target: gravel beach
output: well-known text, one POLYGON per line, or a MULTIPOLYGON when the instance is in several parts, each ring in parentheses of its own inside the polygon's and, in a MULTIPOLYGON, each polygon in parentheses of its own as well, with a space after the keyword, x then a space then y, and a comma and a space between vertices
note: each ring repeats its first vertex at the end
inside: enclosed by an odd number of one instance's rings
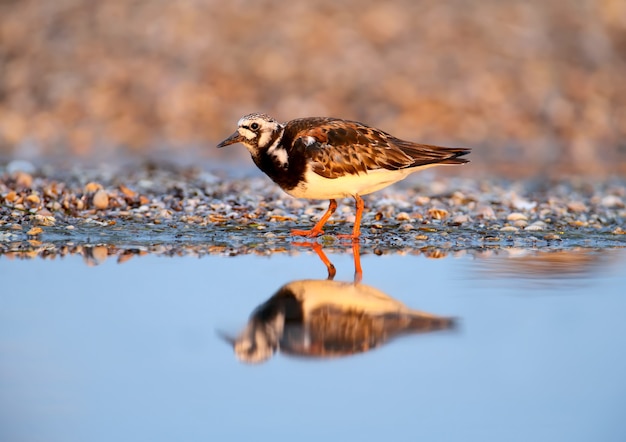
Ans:
MULTIPOLYGON (((149 253, 163 256, 216 254, 227 256, 246 254, 297 253, 305 249, 297 245, 304 239, 289 236, 290 228, 311 226, 326 209, 327 201, 308 201, 291 198, 266 178, 251 171, 241 179, 197 169, 149 166, 123 169, 69 170, 37 169, 28 163, 12 162, 0 168, 0 254, 6 258, 50 258, 80 253, 89 262, 96 264, 113 256, 122 262, 132 257, 149 253)), ((494 179, 451 178, 425 173, 364 198, 366 203, 361 249, 365 253, 415 253, 437 258, 453 253, 487 253, 514 249, 559 250, 581 248, 626 247, 626 181, 622 179, 596 181, 581 179, 512 182, 494 179)), ((338 240, 336 234, 350 232, 354 218, 353 200, 344 200, 326 228, 327 233, 316 240, 328 250, 350 250, 350 243, 338 240)))

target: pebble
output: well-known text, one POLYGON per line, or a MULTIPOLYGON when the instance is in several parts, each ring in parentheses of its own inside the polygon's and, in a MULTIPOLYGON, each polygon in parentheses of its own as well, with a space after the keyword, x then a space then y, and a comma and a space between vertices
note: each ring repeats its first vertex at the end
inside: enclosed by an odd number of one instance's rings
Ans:
POLYGON ((93 193, 99 190, 103 189, 103 187, 101 184, 94 182, 90 182, 85 185, 84 190, 85 193, 93 193))
POLYGON ((29 173, 21 171, 18 171, 13 174, 17 186, 23 188, 30 188, 32 187, 33 179, 32 175, 29 173))
POLYGON ((36 205, 40 204, 41 200, 39 196, 36 193, 32 193, 25 198, 25 200, 32 204, 36 205))
POLYGON ((541 221, 537 221, 525 227, 525 230, 530 231, 540 231, 545 230, 546 226, 547 225, 543 222, 541 221))
POLYGON ((495 212, 491 206, 479 206, 476 210, 476 215, 477 217, 489 220, 495 220, 496 218, 495 212))
POLYGON ((526 221, 529 219, 528 218, 525 214, 517 212, 513 212, 508 215, 506 219, 509 221, 516 221, 521 220, 526 221))
POLYGON ((406 212, 399 212, 396 216, 396 220, 401 221, 410 221, 411 219, 410 215, 406 212))
POLYGON ((109 204, 109 197, 105 190, 97 190, 93 197, 93 204, 96 209, 103 210, 108 208, 109 204))
POLYGON ((580 213, 585 212, 588 210, 587 205, 580 201, 572 201, 567 204, 567 208, 572 212, 580 213))
POLYGON ((600 204, 605 207, 610 208, 620 208, 624 207, 624 203, 622 199, 620 197, 613 195, 607 195, 602 198, 600 204))
POLYGON ((469 222, 469 216, 464 214, 458 214, 460 215, 455 215, 448 224, 453 226, 457 226, 465 224, 469 222))
POLYGON ((414 201, 415 204, 417 205, 424 206, 430 203, 431 199, 429 197, 425 196, 417 196, 414 201))
POLYGON ((35 236, 40 234, 43 233, 43 229, 39 227, 32 227, 27 233, 27 235, 31 236, 35 236))
POLYGON ((434 219, 439 220, 445 219, 449 216, 449 212, 447 210, 439 208, 432 208, 427 211, 428 215, 434 219))
POLYGON ((543 238, 548 241, 555 240, 561 240, 561 236, 556 234, 546 234, 543 238))

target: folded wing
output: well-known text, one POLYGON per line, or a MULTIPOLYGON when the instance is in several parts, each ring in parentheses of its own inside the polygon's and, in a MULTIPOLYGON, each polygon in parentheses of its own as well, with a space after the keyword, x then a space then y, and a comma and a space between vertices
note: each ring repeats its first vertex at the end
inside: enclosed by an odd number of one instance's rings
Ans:
POLYGON ((312 170, 325 178, 335 178, 348 174, 360 174, 379 169, 396 170, 435 164, 463 164, 469 161, 458 157, 468 154, 470 149, 460 148, 451 148, 414 143, 399 139, 387 133, 357 122, 326 118, 309 118, 292 121, 293 138, 293 148, 304 151, 313 162, 312 170))

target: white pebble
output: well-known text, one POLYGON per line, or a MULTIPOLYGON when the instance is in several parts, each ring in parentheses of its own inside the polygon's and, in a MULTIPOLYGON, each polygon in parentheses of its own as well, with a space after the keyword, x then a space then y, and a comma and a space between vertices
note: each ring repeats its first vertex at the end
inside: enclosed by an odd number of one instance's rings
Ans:
POLYGON ((521 220, 526 221, 529 219, 528 218, 525 214, 517 212, 513 212, 508 215, 507 218, 508 221, 516 221, 521 220))
POLYGON ((490 220, 496 219, 495 213, 492 207, 490 206, 479 206, 476 211, 476 215, 485 219, 492 219, 490 220))
POLYGON ((603 197, 601 201, 601 205, 608 208, 624 207, 624 203, 622 199, 620 197, 613 195, 608 195, 604 197, 603 197))

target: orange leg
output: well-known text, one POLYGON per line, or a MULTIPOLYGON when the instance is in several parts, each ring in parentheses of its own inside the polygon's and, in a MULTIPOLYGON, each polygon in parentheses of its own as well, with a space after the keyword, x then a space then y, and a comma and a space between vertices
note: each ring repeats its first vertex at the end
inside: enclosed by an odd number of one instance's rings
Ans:
POLYGON ((338 238, 345 239, 350 239, 353 241, 358 241, 360 236, 360 225, 364 207, 364 203, 362 199, 359 195, 354 195, 356 203, 356 212, 354 226, 352 234, 338 235, 338 238))
POLYGON ((297 236, 316 237, 323 233, 323 227, 330 217, 335 211, 337 207, 337 201, 331 198, 329 206, 326 212, 314 227, 310 230, 301 230, 295 229, 291 230, 291 234, 297 236))
POLYGON ((295 245, 293 246, 311 247, 316 253, 320 259, 324 264, 327 268, 328 274, 327 280, 333 280, 336 274, 336 268, 328 258, 323 251, 321 244, 314 242, 295 242, 291 244, 295 245))
POLYGON ((336 269, 334 265, 330 261, 323 251, 322 246, 318 243, 313 243, 312 246, 313 250, 317 253, 318 256, 327 267, 328 275, 327 280, 333 280, 336 274, 336 269))
POLYGON ((360 259, 360 247, 359 243, 355 241, 352 246, 355 271, 354 276, 354 280, 355 284, 360 283, 362 279, 362 271, 360 259))

